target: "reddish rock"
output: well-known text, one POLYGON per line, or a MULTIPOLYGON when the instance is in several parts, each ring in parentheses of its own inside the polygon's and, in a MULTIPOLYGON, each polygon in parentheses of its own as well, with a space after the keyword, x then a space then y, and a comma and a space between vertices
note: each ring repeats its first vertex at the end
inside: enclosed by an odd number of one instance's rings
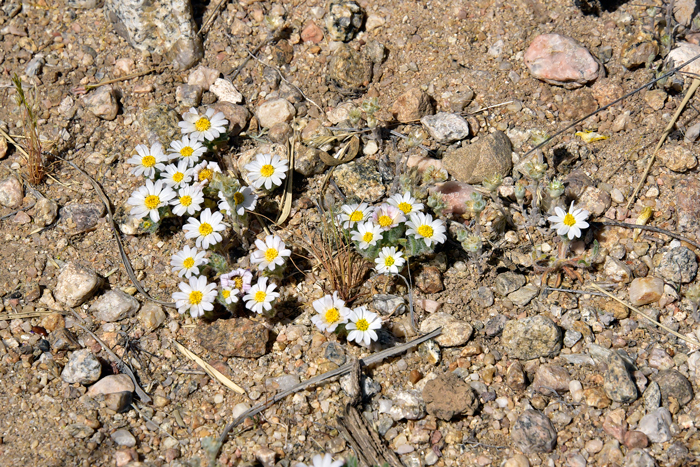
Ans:
POLYGON ((201 346, 215 353, 228 357, 256 358, 260 357, 266 353, 266 347, 269 337, 268 329, 262 324, 246 318, 234 318, 226 320, 219 320, 207 325, 201 325, 195 328, 195 337, 201 346))
POLYGON ((569 391, 569 384, 571 380, 571 377, 568 371, 563 367, 555 365, 541 365, 537 370, 533 383, 533 388, 546 395, 551 395, 553 390, 559 393, 569 391))
POLYGON ((313 21, 307 21, 301 33, 301 39, 305 42, 311 42, 316 44, 322 41, 324 35, 322 29, 317 26, 313 21))
POLYGON ((415 278, 416 285, 423 293, 437 293, 443 290, 444 286, 442 280, 442 276, 438 268, 431 266, 423 266, 415 278))
POLYGON ((391 112, 398 121, 402 123, 407 123, 417 121, 422 117, 433 112, 433 105, 429 96, 420 89, 414 88, 409 90, 397 98, 392 107, 391 112))
POLYGON ((646 448, 649 443, 648 437, 643 433, 639 431, 629 431, 625 433, 624 438, 623 444, 629 449, 640 448, 646 448))
POLYGON ((607 433, 612 436, 620 442, 624 441, 627 430, 627 423, 625 419, 625 410, 620 408, 609 412, 606 416, 603 425, 603 430, 607 433))
POLYGON ((472 185, 465 183, 454 181, 447 181, 449 182, 439 183, 434 186, 429 188, 430 193, 440 192, 443 196, 443 199, 447 207, 442 211, 446 215, 452 214, 459 215, 466 213, 466 202, 470 199, 471 195, 475 190, 472 185))
POLYGON ((599 65, 586 48, 582 46, 575 40, 569 37, 557 34, 543 34, 536 37, 530 45, 524 55, 524 62, 534 77, 553 85, 563 86, 569 89, 574 89, 594 80, 598 77, 599 65))
POLYGON ((676 207, 678 215, 678 227, 680 231, 689 232, 693 232, 700 229, 700 203, 697 202, 700 197, 700 180, 696 177, 688 177, 679 181, 674 192, 677 194, 677 202, 676 207))

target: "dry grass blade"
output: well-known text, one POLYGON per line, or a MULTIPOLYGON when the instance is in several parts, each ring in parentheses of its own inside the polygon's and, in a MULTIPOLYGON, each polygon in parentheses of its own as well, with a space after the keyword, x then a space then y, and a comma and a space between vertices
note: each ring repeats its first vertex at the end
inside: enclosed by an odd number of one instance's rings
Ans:
POLYGON ((57 313, 57 311, 49 310, 44 311, 40 311, 16 313, 0 313, 0 321, 4 321, 16 319, 22 319, 46 316, 52 314, 57 313))
POLYGON ((208 364, 195 354, 176 341, 171 341, 181 353, 192 360, 205 370, 207 374, 218 381, 225 386, 237 393, 245 395, 245 391, 240 387, 234 383, 228 378, 213 367, 208 364))
POLYGON ((42 156, 41 143, 37 129, 37 122, 36 117, 26 98, 22 85, 21 79, 15 74, 12 80, 17 92, 16 101, 21 113, 27 147, 26 148, 27 165, 26 169, 28 178, 31 184, 37 185, 41 182, 45 174, 42 156))
POLYGON ((275 223, 278 225, 281 224, 287 220, 291 212, 291 208, 293 196, 292 193, 293 178, 295 159, 295 150, 296 134, 293 140, 288 146, 289 148, 289 166, 283 197, 281 204, 283 209, 275 223))

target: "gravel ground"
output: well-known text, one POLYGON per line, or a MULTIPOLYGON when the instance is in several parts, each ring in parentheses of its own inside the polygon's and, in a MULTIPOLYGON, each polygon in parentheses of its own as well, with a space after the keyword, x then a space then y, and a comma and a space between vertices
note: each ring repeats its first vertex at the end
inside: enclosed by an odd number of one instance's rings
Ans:
MULTIPOLYGON (((657 233, 596 225, 571 247, 576 253, 601 245, 590 266, 576 269, 581 277, 544 273, 537 255, 556 252, 561 242, 545 221, 524 215, 514 196, 517 169, 539 134, 550 134, 658 76, 665 53, 663 46, 650 60, 647 47, 663 30, 662 1, 632 2, 586 16, 571 1, 359 1, 366 19, 341 60, 342 43, 331 40, 324 20, 330 2, 314 0, 273 3, 243 0, 227 3, 204 37, 204 57, 199 64, 229 77, 269 35, 264 20, 283 12, 290 33, 286 39, 265 44, 232 81, 245 101, 223 108, 243 123, 218 159, 223 168, 236 172, 244 155, 292 131, 286 122, 260 133, 261 107, 273 97, 293 103, 297 126, 328 125, 372 96, 378 99, 380 125, 405 136, 422 127, 415 117, 401 118, 403 111, 462 113, 470 134, 448 144, 425 132, 423 147, 441 159, 456 180, 463 164, 449 165, 451 156, 503 132, 512 145, 503 185, 476 222, 452 214, 448 242, 412 266, 419 334, 443 324, 443 337, 364 369, 362 413, 405 465, 695 466, 700 455, 700 352, 697 347, 657 327, 606 296, 543 290, 546 286, 590 291, 593 281, 686 338, 698 340, 697 247, 657 233), (538 80, 525 62, 525 52, 537 36, 554 33, 575 38, 604 70, 586 85, 570 89, 538 80), (480 223, 487 255, 476 257, 465 252, 454 234, 461 223, 480 223), (505 206, 513 223, 499 231, 499 206, 505 206), (422 111, 407 94, 429 96, 422 111)), ((86 177, 56 157, 35 192, 26 184, 13 205, 11 181, 26 166, 21 153, 0 143, 0 292, 4 308, 0 325, 0 405, 0 457, 5 465, 205 465, 207 441, 246 408, 268 400, 277 391, 414 336, 405 313, 386 316, 382 344, 367 350, 313 327, 311 303, 328 291, 329 279, 301 247, 301 228, 319 229, 316 198, 327 206, 341 202, 340 193, 383 198, 405 156, 430 154, 385 131, 377 143, 376 132, 362 135, 362 151, 355 161, 337 167, 329 188, 324 182, 328 168, 309 155, 311 168, 295 175, 291 216, 279 233, 300 257, 288 268, 276 317, 201 321, 149 302, 134 288, 124 268, 101 200, 86 177), (98 377, 120 373, 100 344, 82 326, 91 330, 119 356, 124 354, 152 401, 123 407, 133 388, 105 397, 90 393, 98 377), (208 376, 175 348, 175 339, 244 389, 245 395, 236 394, 208 376), (74 304, 59 274, 76 264, 96 289, 74 304), (115 299, 127 310, 112 322, 99 310, 107 291, 120 291, 115 299), (91 355, 74 372, 68 364, 82 347, 91 355)), ((183 113, 192 106, 188 80, 194 70, 172 71, 162 55, 138 52, 117 34, 101 8, 73 8, 90 2, 31 2, 17 10, 5 0, 0 17, 0 124, 12 136, 25 134, 10 79, 17 72, 28 91, 35 84, 38 127, 47 151, 74 162, 98 181, 115 210, 125 248, 139 280, 150 295, 168 302, 180 279, 170 272, 170 258, 186 241, 176 222, 153 235, 142 233, 127 220, 124 202, 140 184, 126 163, 135 146, 174 129, 167 112, 183 113), (158 71, 112 84, 115 101, 101 114, 102 88, 81 94, 75 88, 154 68, 158 71), (26 68, 41 53, 44 64, 34 76, 26 68)), ((591 211, 591 219, 633 223, 650 207, 649 224, 700 242, 700 221, 695 96, 667 140, 638 197, 627 205, 661 134, 682 100, 691 78, 674 78, 635 95, 567 131, 543 149, 548 176, 566 181, 565 198, 591 211), (587 143, 573 133, 592 130, 610 138, 587 143)), ((292 395, 235 428, 217 458, 220 465, 295 465, 322 451, 345 459, 354 452, 337 430, 337 420, 349 400, 347 379, 336 378, 292 395)), ((355 304, 386 305, 378 292, 409 298, 402 281, 368 281, 355 304)), ((239 266, 247 266, 247 242, 263 230, 253 224, 246 240, 233 240, 239 266)), ((280 195, 263 202, 263 212, 275 218, 280 195)), ((214 7, 193 1, 198 25, 214 7)), ((203 91, 200 108, 221 104, 213 92, 203 91)), ((673 38, 698 42, 694 32, 681 26, 673 38)), ((496 161, 483 157, 477 166, 492 171, 496 161)))

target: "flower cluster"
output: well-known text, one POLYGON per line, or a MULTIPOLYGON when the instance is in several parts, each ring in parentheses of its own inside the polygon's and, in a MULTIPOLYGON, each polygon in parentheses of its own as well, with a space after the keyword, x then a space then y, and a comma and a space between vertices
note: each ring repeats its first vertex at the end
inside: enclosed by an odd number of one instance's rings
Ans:
POLYGON ((363 256, 375 262, 375 269, 380 273, 398 273, 405 263, 407 256, 415 256, 432 251, 438 243, 443 243, 446 239, 446 228, 443 221, 423 212, 424 206, 408 193, 393 195, 384 203, 374 208, 365 203, 343 205, 338 219, 339 225, 346 230, 357 249, 363 256))
POLYGON ((311 318, 312 323, 316 325, 319 330, 326 332, 334 332, 339 325, 345 325, 345 329, 350 332, 347 337, 348 341, 354 341, 361 345, 368 346, 373 341, 377 340, 377 335, 376 330, 381 328, 381 320, 377 314, 370 312, 366 307, 361 306, 351 310, 345 306, 345 302, 338 297, 338 293, 334 291, 333 295, 327 295, 313 302, 313 307, 317 314, 311 318))
MULTIPOLYGON (((228 308, 242 300, 248 309, 257 313, 270 310, 279 293, 275 291, 276 285, 268 282, 268 277, 262 277, 253 285, 253 272, 241 268, 230 271, 223 256, 213 252, 222 241, 224 232, 231 225, 235 227, 245 224, 247 212, 255 209, 259 196, 253 191, 264 186, 268 190, 281 184, 286 175, 288 164, 275 155, 259 154, 246 168, 253 187, 245 187, 236 179, 224 175, 217 162, 206 158, 216 144, 225 140, 228 122, 222 113, 209 108, 203 115, 190 108, 179 123, 182 134, 181 139, 171 142, 167 152, 159 142, 151 146, 139 145, 135 148, 136 154, 126 161, 133 166, 131 174, 145 178, 145 184, 133 192, 126 203, 131 206, 130 216, 142 220, 142 227, 154 233, 164 218, 178 216, 186 218, 183 228, 185 238, 194 242, 194 246, 186 245, 171 257, 172 271, 188 281, 179 283, 179 291, 172 295, 180 314, 188 312, 196 318, 213 309, 215 299, 228 308), (209 282, 207 276, 211 270, 221 273, 219 284, 209 282), (224 221, 224 215, 232 219, 231 224, 224 221)), ((251 255, 251 263, 257 265, 262 273, 280 273, 286 259, 291 253, 279 237, 270 235, 264 240, 256 241, 257 250, 251 255)))

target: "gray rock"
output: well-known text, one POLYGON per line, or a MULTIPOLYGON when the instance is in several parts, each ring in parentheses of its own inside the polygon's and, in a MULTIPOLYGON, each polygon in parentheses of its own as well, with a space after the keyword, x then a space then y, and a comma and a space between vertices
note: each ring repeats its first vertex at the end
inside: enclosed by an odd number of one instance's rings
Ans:
POLYGON ((533 284, 528 284, 516 291, 511 293, 507 296, 516 306, 523 307, 525 306, 533 299, 539 294, 539 288, 533 284))
POLYGON ((615 352, 610 352, 606 362, 607 368, 604 374, 604 389, 608 397, 615 402, 629 403, 637 399, 638 396, 637 387, 628 370, 626 362, 615 352))
POLYGON ((534 77, 553 85, 563 86, 569 89, 577 88, 596 79, 599 72, 599 65, 587 49, 581 45, 575 40, 569 37, 557 34, 543 34, 536 37, 525 52, 524 61, 530 72, 534 77))
POLYGON ((386 187, 379 172, 376 161, 362 159, 360 160, 354 160, 348 163, 337 166, 333 174, 334 179, 343 192, 348 196, 355 196, 369 203, 373 203, 377 202, 384 197, 386 191, 386 187))
POLYGON ((700 136, 700 122, 699 122, 686 129, 684 140, 687 142, 695 142, 700 136))
POLYGON ((43 54, 36 54, 27 64, 25 68, 25 73, 28 77, 32 77, 36 76, 41 73, 42 68, 45 64, 45 60, 43 54))
POLYGON ((445 373, 427 382, 422 392, 422 396, 425 403, 428 414, 432 415, 440 419, 448 421, 457 415, 473 415, 478 408, 479 402, 470 386, 460 377, 452 373, 445 373))
POLYGON ((487 337, 491 338, 497 336, 502 332, 507 320, 506 316, 499 314, 489 319, 486 323, 484 327, 484 333, 487 337))
POLYGON ((92 398, 102 398, 109 409, 117 412, 121 412, 128 408, 132 402, 132 398, 135 387, 130 377, 125 374, 120 374, 116 375, 110 375, 103 378, 89 388, 87 395, 92 398))
POLYGON ((54 293, 56 300, 70 307, 76 307, 80 305, 90 298, 98 288, 100 284, 99 278, 95 271, 88 267, 80 263, 70 262, 63 267, 58 277, 57 284, 54 293))
POLYGON ((673 4, 673 13, 674 17, 678 23, 684 26, 690 26, 697 8, 697 0, 675 0, 673 4))
POLYGON ((509 354, 513 358, 528 360, 541 357, 554 356, 560 352, 562 345, 562 333, 559 327, 550 319, 542 315, 510 321, 506 323, 501 339, 509 354))
POLYGON ((333 342, 329 342, 326 347, 324 354, 325 358, 339 366, 342 366, 346 361, 346 355, 344 350, 342 346, 338 344, 333 342))
POLYGON ((138 315, 138 320, 146 330, 153 331, 163 324, 166 318, 165 313, 160 305, 156 303, 148 301, 142 306, 138 315))
POLYGON ((664 254, 656 272, 669 282, 678 283, 688 283, 694 280, 698 269, 698 264, 694 253, 687 247, 681 246, 672 249, 664 254))
POLYGON ((119 446, 132 447, 136 445, 136 439, 128 430, 124 429, 119 429, 114 432, 110 435, 111 439, 119 446))
POLYGON ((670 440, 672 437, 670 427, 672 420, 670 412, 666 408, 662 407, 647 414, 640 421, 637 430, 642 432, 648 437, 651 442, 659 443, 663 443, 670 440))
POLYGON ((332 40, 346 42, 350 41, 359 30, 363 23, 364 13, 363 9, 354 1, 341 0, 331 1, 325 20, 326 27, 332 40))
POLYGON ((638 448, 634 448, 629 451, 628 452, 624 459, 624 465, 627 467, 656 467, 656 463, 653 457, 652 457, 646 452, 642 449, 638 448))
POLYGON ((136 299, 120 290, 109 290, 95 301, 89 309, 94 313, 96 318, 105 322, 112 322, 119 321, 132 316, 138 311, 140 304, 136 299))
POLYGON ((389 412, 390 416, 396 421, 404 419, 409 420, 419 420, 426 416, 424 400, 423 402, 420 392, 416 390, 407 390, 405 391, 398 391, 392 400, 393 404, 389 412))
POLYGON ((182 135, 181 130, 177 123, 180 121, 180 115, 167 105, 162 104, 158 105, 154 105, 139 113, 137 118, 140 126, 145 133, 145 138, 150 146, 156 143, 161 143, 165 149, 168 147, 171 141, 180 139, 182 135))
POLYGON ((49 341, 52 349, 57 351, 64 350, 75 350, 80 348, 79 342, 76 336, 69 330, 65 328, 61 328, 52 332, 49 337, 49 341))
POLYGON ((104 9, 107 17, 114 25, 118 34, 125 38, 131 46, 141 51, 164 56, 178 70, 188 69, 197 63, 204 55, 201 39, 197 34, 198 28, 192 16, 192 8, 189 0, 155 0, 147 2, 140 0, 106 0, 104 9))
POLYGON ((669 406, 669 396, 674 397, 682 407, 687 404, 693 399, 694 394, 692 385, 688 379, 677 370, 670 369, 660 371, 654 378, 660 389, 664 406, 669 406))
POLYGON ((113 120, 116 118, 119 108, 116 91, 111 85, 106 85, 100 87, 94 91, 84 96, 82 100, 85 106, 85 108, 97 117, 104 120, 113 120))
POLYGON ((537 411, 530 409, 524 412, 517 420, 512 428, 511 435, 512 440, 523 453, 529 454, 543 452, 551 452, 556 444, 557 438, 557 433, 548 417, 537 411))
POLYGON ((93 228, 98 224, 99 220, 105 213, 105 206, 101 203, 89 203, 85 204, 73 204, 63 207, 60 211, 61 217, 69 230, 73 233, 83 232, 93 228))
POLYGON ((524 275, 513 272, 506 272, 497 275, 495 281, 496 292, 503 296, 505 296, 516 291, 525 285, 526 279, 524 275))
POLYGON ((310 177, 323 172, 326 166, 321 157, 322 150, 303 146, 299 146, 297 151, 294 163, 294 170, 306 177, 310 177))
POLYGON ((362 377, 362 388, 364 397, 370 398, 375 395, 380 393, 382 389, 382 385, 369 377, 362 377))
POLYGON ((433 112, 433 104, 429 95, 418 88, 411 88, 397 98, 391 108, 391 112, 396 120, 402 123, 407 123, 419 120, 424 116, 433 112))
POLYGON ((236 105, 226 102, 218 102, 211 107, 216 111, 223 113, 225 118, 229 121, 227 133, 231 136, 236 136, 246 129, 251 118, 251 114, 245 106, 241 105, 236 105))
POLYGON ((19 208, 22 204, 23 198, 24 197, 22 185, 16 177, 10 176, 0 182, 0 205, 13 209, 19 208))
POLYGON ((374 63, 379 64, 383 62, 386 57, 386 47, 381 43, 376 40, 369 40, 365 46, 364 51, 368 58, 374 63))
POLYGON ((99 378, 101 374, 101 363, 89 349, 84 349, 73 352, 68 362, 61 373, 62 380, 70 384, 77 383, 87 385, 96 382, 99 378))
POLYGON ((574 330, 566 330, 564 334, 564 341, 563 339, 564 344, 567 348, 571 348, 578 342, 582 339, 583 335, 579 332, 574 330))
POLYGON ((470 130, 469 123, 461 115, 452 113, 439 112, 436 114, 422 117, 420 121, 430 134, 433 139, 440 143, 451 143, 456 141, 460 141, 467 138, 470 134, 470 130))
POLYGON ((606 275, 611 281, 621 283, 630 283, 632 276, 632 272, 629 266, 617 259, 607 255, 604 266, 604 271, 606 275))
POLYGON ((476 300, 482 308, 487 308, 493 305, 494 301, 493 293, 490 288, 484 286, 480 286, 477 290, 472 292, 472 298, 476 300))
POLYGON ((486 178, 498 173, 504 177, 509 176, 512 168, 512 145, 506 134, 499 130, 480 139, 476 142, 465 146, 449 150, 443 159, 443 166, 456 180, 467 183, 480 183, 486 178))
POLYGON ((270 128, 276 124, 289 122, 294 116, 296 112, 294 107, 290 102, 285 99, 273 99, 266 101, 259 106, 255 113, 260 125, 265 128, 270 128))
POLYGON ((195 85, 184 84, 176 87, 176 99, 179 104, 183 106, 190 107, 197 107, 201 103, 203 90, 200 86, 195 85))
POLYGON ((91 436, 95 433, 95 430, 89 426, 79 423, 74 424, 66 425, 65 429, 66 433, 70 436, 77 439, 83 439, 87 438, 91 436))
POLYGON ((454 347, 463 345, 469 340, 473 333, 473 327, 465 321, 461 321, 449 314, 442 312, 436 312, 423 321, 420 326, 421 333, 427 333, 439 327, 442 327, 442 333, 434 339, 441 347, 454 347))
POLYGON ((401 314, 407 311, 405 300, 400 296, 384 294, 377 294, 372 297, 373 306, 380 314, 385 315, 401 314))
POLYGON ((265 382, 265 386, 273 390, 278 390, 278 392, 282 392, 292 388, 300 382, 298 375, 283 375, 275 378, 268 378, 265 382))
POLYGON ((655 381, 652 381, 647 387, 643 395, 644 405, 648 413, 660 407, 662 398, 659 384, 655 381))
POLYGON ((371 61, 360 53, 349 47, 343 44, 334 51, 330 59, 328 67, 328 72, 331 79, 339 86, 350 90, 361 89, 368 85, 372 77, 372 70, 371 61))
POLYGON ((56 202, 48 198, 40 198, 35 205, 35 210, 33 218, 34 222, 40 227, 44 227, 53 223, 56 218, 58 211, 58 207, 56 202))

